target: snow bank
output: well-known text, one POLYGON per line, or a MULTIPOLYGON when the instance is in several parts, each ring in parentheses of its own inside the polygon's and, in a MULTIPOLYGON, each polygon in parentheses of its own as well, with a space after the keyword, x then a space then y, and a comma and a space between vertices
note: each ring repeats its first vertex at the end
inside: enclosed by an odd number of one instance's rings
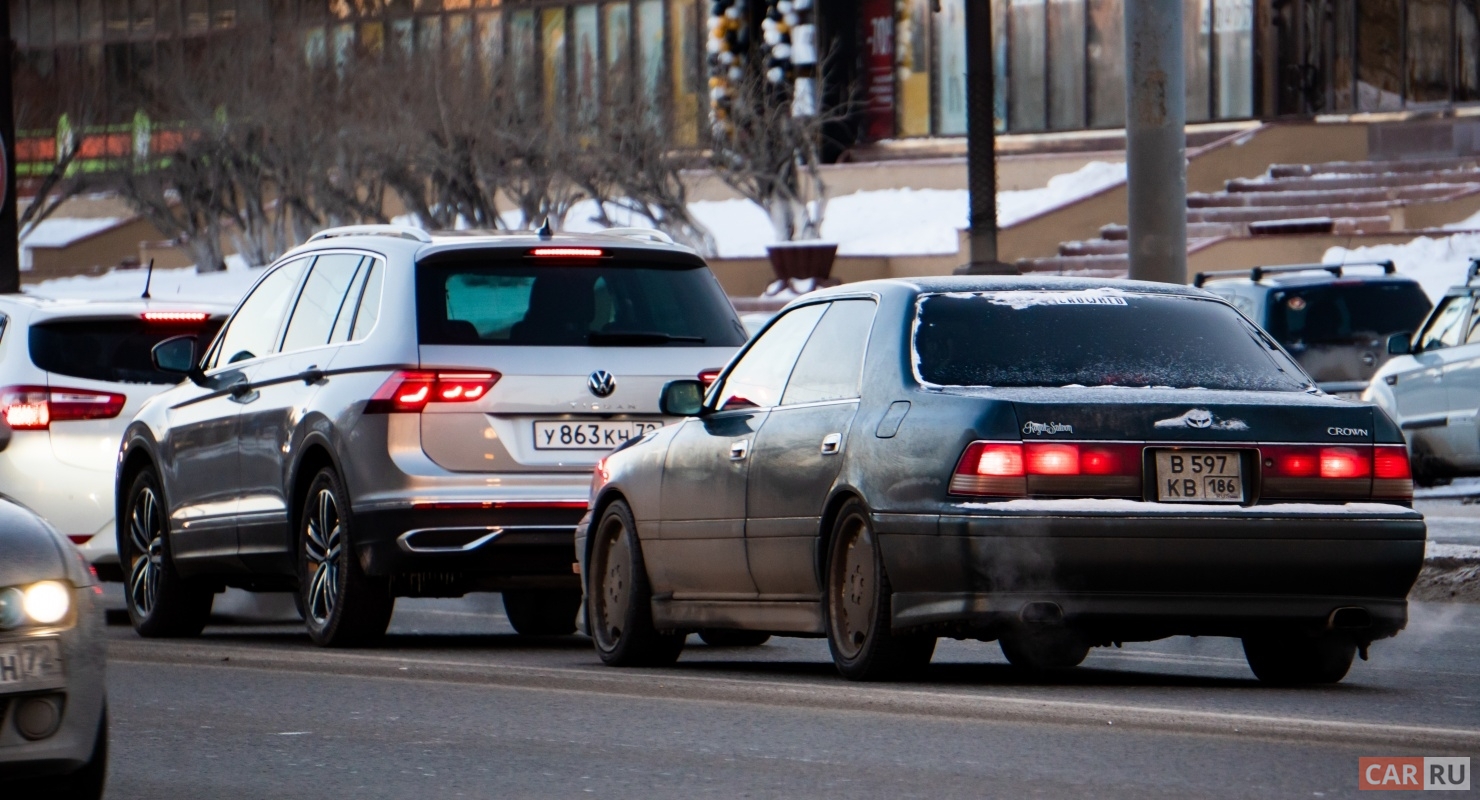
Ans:
MULTIPOLYGON (((1480 256, 1480 232, 1437 237, 1419 237, 1405 244, 1368 246, 1352 249, 1333 247, 1324 254, 1322 261, 1326 263, 1340 263, 1354 261, 1392 260, 1400 273, 1410 276, 1419 282, 1431 299, 1437 301, 1449 287, 1463 283, 1471 257, 1480 256)), ((1476 227, 1480 227, 1480 220, 1476 220, 1476 227)))
MULTIPOLYGON (((249 268, 239 256, 226 257, 227 271, 200 275, 193 267, 180 269, 155 269, 150 284, 150 293, 153 298, 164 300, 191 300, 235 304, 262 273, 262 267, 249 268)), ((50 298, 111 299, 138 298, 146 283, 146 269, 125 270, 113 270, 99 276, 80 276, 54 279, 23 287, 26 293, 50 298)))

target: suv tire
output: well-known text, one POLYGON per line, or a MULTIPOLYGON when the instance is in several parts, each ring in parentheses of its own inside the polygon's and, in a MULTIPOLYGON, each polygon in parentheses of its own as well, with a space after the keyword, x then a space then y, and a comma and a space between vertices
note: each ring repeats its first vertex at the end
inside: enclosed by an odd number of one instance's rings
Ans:
POLYGON ((299 527, 299 557, 300 591, 306 627, 315 644, 328 647, 352 647, 373 643, 384 635, 394 610, 395 601, 387 579, 364 575, 353 552, 352 520, 345 491, 333 468, 323 468, 314 478, 303 501, 299 527))
POLYGON ((510 590, 502 593, 502 600, 508 620, 517 633, 527 636, 555 636, 573 634, 576 629, 576 616, 579 611, 582 598, 580 590, 558 590, 510 590))
POLYGON ((885 570, 866 507, 856 499, 845 504, 838 514, 829 551, 825 600, 828 642, 836 668, 846 679, 862 681, 885 681, 913 677, 923 672, 930 662, 936 645, 936 637, 924 634, 896 634, 891 629, 892 588, 885 570))
POLYGON ((590 567, 588 619, 592 638, 601 661, 610 666, 661 666, 673 664, 682 652, 686 636, 681 632, 661 632, 655 628, 652 617, 651 592, 631 511, 626 503, 619 500, 607 507, 596 526, 589 563, 590 567))
POLYGON ((198 636, 209 621, 214 595, 212 587, 181 578, 174 564, 168 524, 168 508, 153 467, 146 467, 136 475, 128 491, 124 514, 118 525, 118 548, 125 575, 125 598, 130 621, 140 636, 148 638, 177 638, 198 636))

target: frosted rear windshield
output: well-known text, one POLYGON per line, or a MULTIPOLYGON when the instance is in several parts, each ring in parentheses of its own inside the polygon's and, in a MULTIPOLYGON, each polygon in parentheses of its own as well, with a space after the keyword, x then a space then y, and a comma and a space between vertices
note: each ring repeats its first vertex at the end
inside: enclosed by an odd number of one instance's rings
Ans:
POLYGON ((417 274, 418 327, 420 344, 560 346, 740 346, 748 338, 721 286, 706 267, 640 266, 619 261, 588 265, 466 261, 418 265, 417 274))
POLYGON ((1303 391, 1311 385, 1303 371, 1231 308, 1221 302, 1187 297, 1124 293, 1112 289, 1063 292, 1020 291, 926 295, 918 299, 914 344, 917 377, 922 383, 946 386, 1046 387, 1081 386, 1159 387, 1289 391, 1303 391))

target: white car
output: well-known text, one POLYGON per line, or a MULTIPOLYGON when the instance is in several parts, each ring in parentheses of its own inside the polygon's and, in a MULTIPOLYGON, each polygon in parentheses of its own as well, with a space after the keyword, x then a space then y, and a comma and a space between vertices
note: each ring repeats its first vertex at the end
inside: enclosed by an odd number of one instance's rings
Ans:
POLYGON ((195 335, 204 347, 232 309, 227 305, 139 299, 114 301, 54 300, 27 295, 0 295, 0 416, 14 431, 10 446, 0 454, 0 493, 36 512, 75 543, 103 577, 120 580, 114 528, 114 482, 123 430, 143 402, 180 381, 180 376, 159 371, 152 365, 151 350, 159 341, 184 334, 195 335))

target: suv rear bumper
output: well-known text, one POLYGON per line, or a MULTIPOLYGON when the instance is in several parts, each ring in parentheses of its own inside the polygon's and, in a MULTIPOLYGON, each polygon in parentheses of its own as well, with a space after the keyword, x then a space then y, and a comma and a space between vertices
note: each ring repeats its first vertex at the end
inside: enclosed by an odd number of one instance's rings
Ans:
MULTIPOLYGON (((575 570, 574 530, 586 509, 533 504, 511 507, 492 504, 487 508, 463 507, 405 507, 355 512, 356 555, 365 574, 377 576, 425 576, 412 584, 445 584, 458 589, 447 593, 478 590, 489 591, 517 588, 579 588, 579 576, 575 570)), ((403 588, 403 594, 444 593, 436 589, 403 588)))

